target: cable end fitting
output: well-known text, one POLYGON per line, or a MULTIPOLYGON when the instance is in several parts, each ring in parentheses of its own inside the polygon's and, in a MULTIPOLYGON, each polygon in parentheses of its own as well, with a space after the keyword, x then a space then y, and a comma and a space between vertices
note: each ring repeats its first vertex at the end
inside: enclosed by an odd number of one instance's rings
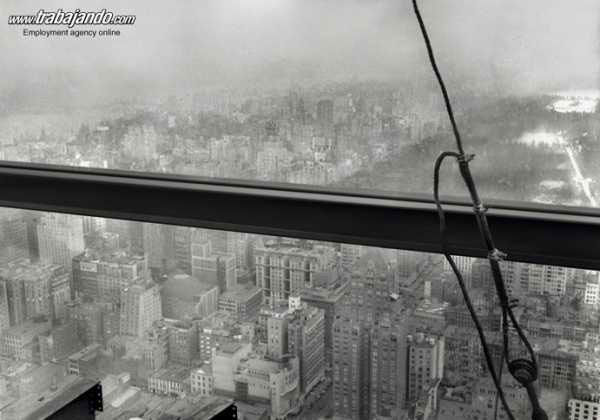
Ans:
POLYGON ((495 248, 493 250, 488 253, 488 259, 498 262, 506 260, 507 254, 495 248))

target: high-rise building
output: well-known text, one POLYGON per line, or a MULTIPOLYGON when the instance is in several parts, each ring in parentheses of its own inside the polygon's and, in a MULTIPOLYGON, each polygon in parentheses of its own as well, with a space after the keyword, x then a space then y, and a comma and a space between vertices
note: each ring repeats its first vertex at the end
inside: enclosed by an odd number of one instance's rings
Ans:
POLYGON ((190 322, 184 322, 166 319, 165 322, 168 332, 168 347, 169 361, 180 365, 191 366, 193 362, 198 356, 198 329, 196 325, 190 322))
POLYGON ((529 277, 528 280, 528 292, 538 294, 543 294, 561 296, 565 294, 566 290, 566 286, 569 276, 569 269, 565 267, 528 264, 529 277))
POLYGON ((542 295, 561 296, 565 294, 571 271, 565 267, 540 265, 520 263, 511 261, 504 261, 501 266, 508 292, 517 295, 524 293, 530 293, 542 295))
POLYGON ((426 254, 418 252, 405 250, 396 250, 396 262, 398 274, 401 278, 407 278, 416 271, 419 262, 426 254))
POLYGON ((56 324, 51 330, 46 333, 39 336, 40 356, 40 360, 42 364, 49 362, 57 362, 64 361, 70 355, 80 349, 81 345, 77 332, 76 320, 70 320, 65 322, 56 324))
POLYGON ((144 253, 144 224, 139 222, 130 221, 118 219, 106 219, 106 232, 118 234, 119 238, 119 243, 121 247, 131 247, 134 252, 140 253, 144 253))
POLYGON ((352 313, 352 316, 361 321, 371 323, 375 322, 378 316, 389 309, 393 302, 390 297, 395 292, 394 287, 394 273, 391 266, 385 258, 381 249, 369 248, 367 251, 354 266, 351 276, 348 305, 343 309, 352 313))
POLYGON ((6 289, 10 325, 17 325, 28 319, 40 316, 44 316, 54 319, 63 315, 64 305, 70 298, 70 286, 69 275, 63 266, 41 262, 32 263, 27 259, 17 259, 0 267, 0 277, 6 289))
POLYGON ((260 310, 263 295, 261 290, 255 286, 243 284, 240 284, 219 296, 219 310, 233 314, 238 322, 245 322, 252 321, 256 319, 260 310))
POLYGON ((219 300, 219 290, 216 284, 207 283, 186 274, 177 274, 169 276, 168 280, 162 285, 161 292, 163 317, 181 320, 196 318, 203 318, 217 311, 219 300))
POLYGON ((345 281, 329 289, 321 288, 304 289, 301 296, 302 301, 313 307, 324 310, 325 330, 325 353, 327 366, 331 366, 332 362, 333 340, 333 323, 342 306, 344 298, 348 296, 349 282, 345 281))
POLYGON ((445 342, 443 336, 437 336, 418 332, 407 336, 407 403, 415 403, 432 382, 438 381, 443 377, 444 369, 444 349, 445 342))
POLYGON ((298 358, 300 367, 300 389, 301 393, 307 393, 324 377, 325 363, 325 329, 324 311, 310 306, 302 302, 299 297, 291 297, 287 308, 282 308, 268 311, 267 326, 267 344, 266 355, 270 360, 283 361, 293 356, 298 358))
POLYGON ((372 324, 344 315, 338 316, 334 323, 333 372, 333 389, 334 409, 336 418, 351 419, 376 418, 379 416, 395 418, 405 405, 407 390, 407 346, 406 342, 408 323, 399 309, 401 304, 397 308, 382 314, 372 324))
POLYGON ((592 373, 586 368, 590 365, 586 365, 582 372, 578 372, 578 376, 575 382, 570 386, 571 394, 568 403, 568 416, 569 420, 592 420, 600 418, 600 378, 597 371, 592 373))
POLYGON ((407 387, 406 368, 407 347, 406 342, 408 323, 385 314, 370 332, 370 383, 369 390, 371 395, 370 408, 371 418, 384 417, 394 417, 401 411, 405 403, 407 387))
POLYGON ((214 391, 214 378, 211 365, 207 363, 202 366, 191 371, 190 378, 190 384, 191 392, 203 396, 208 396, 213 395, 214 391))
POLYGON ((66 304, 65 309, 66 315, 66 319, 75 321, 76 328, 79 339, 85 345, 90 345, 94 343, 104 343, 112 337, 119 334, 120 326, 120 315, 116 308, 116 304, 108 302, 83 302, 78 300, 66 304))
POLYGON ((309 392, 316 384, 324 378, 325 370, 325 326, 324 311, 302 303, 298 297, 290 298, 290 312, 288 326, 288 353, 298 357, 300 374, 300 391, 305 394, 309 392))
POLYGON ((120 329, 121 334, 140 337, 143 337, 147 329, 151 327, 153 322, 162 318, 161 301, 159 287, 156 285, 134 285, 125 289, 121 292, 120 329))
POLYGON ((191 255, 192 228, 177 226, 174 229, 174 256, 177 267, 187 274, 191 274, 191 255))
POLYGON ((145 255, 136 255, 124 250, 106 252, 99 250, 89 249, 73 258, 73 282, 76 292, 81 295, 98 301, 118 303, 123 289, 136 284, 144 283, 149 277, 147 261, 145 255))
POLYGON ((600 414, 600 399, 585 399, 571 398, 568 403, 569 411, 569 420, 593 420, 599 418, 600 414))
POLYGON ((7 281, 3 279, 0 279, 0 333, 6 329, 10 327, 11 323, 10 324, 9 302, 8 298, 7 281))
POLYGON ((345 419, 356 419, 384 417, 398 418, 405 406, 407 393, 407 333, 410 327, 409 317, 414 307, 413 297, 409 294, 404 298, 394 292, 395 271, 381 250, 368 248, 354 266, 348 291, 348 297, 344 300, 333 324, 333 352, 332 357, 334 410, 336 418, 345 419))
MULTIPOLYGON (((453 259, 464 278, 470 282, 471 277, 472 273, 472 266, 475 259, 471 257, 463 256, 454 256, 453 259)), ((448 261, 444 258, 443 266, 445 271, 450 274, 453 272, 448 261)))
POLYGON ((175 258, 175 228, 172 226, 159 224, 143 223, 143 248, 148 260, 148 266, 153 269, 157 269, 162 270, 172 268, 176 265, 175 258))
POLYGON ((0 334, 0 355, 13 358, 17 360, 23 360, 31 362, 39 362, 39 347, 38 336, 45 334, 51 329, 50 323, 45 321, 27 321, 22 324, 11 327, 7 329, 0 334))
POLYGON ((593 272, 586 275, 584 279, 585 283, 585 288, 583 294, 583 300, 585 304, 595 307, 600 303, 600 280, 599 276, 597 272, 593 272))
POLYGON ((28 242, 28 236, 27 223, 23 216, 23 212, 19 210, 4 208, 0 210, 0 265, 17 259, 30 257, 28 242))
POLYGON ((370 336, 366 327, 356 320, 340 315, 333 324, 333 393, 334 411, 336 418, 354 420, 369 418, 370 414, 370 382, 369 377, 370 357, 370 336))
POLYGON ((237 251, 237 243, 238 239, 241 234, 234 232, 219 230, 207 230, 207 235, 208 239, 211 243, 212 251, 215 253, 226 255, 235 255, 237 251))
POLYGON ((225 344, 214 350, 214 354, 212 362, 214 379, 214 386, 215 392, 233 396, 236 392, 237 388, 235 380, 237 375, 236 372, 242 360, 247 359, 251 353, 252 347, 250 343, 232 342, 225 344))
POLYGON ((334 105, 333 100, 329 99, 324 99, 317 102, 317 121, 323 124, 333 124, 333 115, 334 105))
POLYGON ((230 369, 223 369, 220 356, 212 367, 215 378, 215 390, 226 384, 229 389, 233 389, 233 393, 228 394, 235 397, 236 401, 249 402, 261 402, 270 405, 272 418, 285 418, 296 410, 299 402, 299 363, 297 357, 291 357, 284 361, 276 361, 255 355, 250 355, 242 360, 233 360, 233 370, 230 375, 230 369))
POLYGON ((357 245, 347 244, 341 244, 340 246, 341 260, 342 266, 346 271, 351 271, 357 261, 358 261, 365 251, 365 247, 357 245))
MULTIPOLYGON (((480 377, 473 385, 472 394, 471 418, 489 419, 493 419, 495 412, 496 390, 494 383, 490 376, 486 374, 484 377, 480 377)), ((502 387, 508 404, 516 419, 526 419, 531 418, 531 409, 529 400, 526 392, 523 392, 523 387, 518 383, 509 375, 502 375, 502 387)), ((499 402, 497 418, 501 420, 508 418, 502 403, 499 402)))
POLYGON ((255 252, 257 286, 262 288, 266 304, 273 306, 287 302, 290 296, 299 296, 303 290, 314 287, 315 274, 331 269, 336 263, 333 249, 317 248, 301 248, 296 244, 273 244, 269 246, 256 247, 255 252))
MULTIPOLYGON (((219 288, 219 292, 223 293, 237 285, 237 271, 235 254, 219 252, 214 250, 212 241, 208 232, 221 232, 217 231, 208 231, 196 229, 192 234, 191 245, 191 268, 192 276, 206 283, 217 284, 219 288)), ((229 243, 227 241, 223 241, 221 236, 217 236, 213 243, 219 244, 220 250, 229 243)))
POLYGON ((39 254, 42 261, 63 266, 70 272, 72 265, 72 259, 84 251, 84 244, 83 221, 82 217, 74 215, 53 213, 45 213, 40 219, 37 229, 39 244, 39 254))
POLYGON ((91 233, 95 233, 103 231, 106 229, 106 221, 107 219, 90 216, 82 216, 83 228, 84 235, 87 235, 91 233))

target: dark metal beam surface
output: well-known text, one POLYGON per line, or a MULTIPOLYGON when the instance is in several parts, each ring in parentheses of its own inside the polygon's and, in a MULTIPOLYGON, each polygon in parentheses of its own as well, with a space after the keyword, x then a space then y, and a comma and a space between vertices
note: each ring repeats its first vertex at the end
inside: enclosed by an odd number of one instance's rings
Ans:
MULTIPOLYGON (((324 188, 231 180, 220 180, 182 176, 4 162, 0 166, 0 206, 71 213, 132 220, 209 228, 432 252, 440 252, 438 220, 432 199, 424 195, 398 196, 359 192, 332 191, 324 188)), ((518 261, 595 269, 600 269, 600 213, 597 209, 565 207, 500 201, 487 203, 489 220, 498 247, 509 254, 509 258, 518 261)), ((448 198, 445 206, 448 212, 448 237, 452 254, 481 257, 485 256, 469 202, 448 198)))

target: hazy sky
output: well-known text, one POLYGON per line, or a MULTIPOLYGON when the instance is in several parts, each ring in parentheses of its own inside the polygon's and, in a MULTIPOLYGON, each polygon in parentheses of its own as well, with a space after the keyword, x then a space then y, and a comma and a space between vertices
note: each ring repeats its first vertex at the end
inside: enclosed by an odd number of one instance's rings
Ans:
MULTIPOLYGON (((55 1, 1 0, 0 13, 3 23, 0 35, 0 94, 4 100, 19 98, 26 101, 50 95, 58 100, 78 100, 85 103, 91 98, 134 93, 164 93, 167 89, 192 87, 207 84, 230 84, 314 82, 351 77, 389 79, 431 78, 423 44, 412 11, 410 0, 199 0, 195 1, 119 0, 55 1), (92 10, 106 8, 116 13, 137 15, 136 25, 121 27, 121 37, 35 39, 22 36, 22 28, 6 25, 8 15, 34 13, 42 6, 46 11, 58 8, 92 10)), ((421 0, 423 13, 441 63, 450 79, 510 93, 596 87, 599 78, 600 34, 600 0, 421 0)))

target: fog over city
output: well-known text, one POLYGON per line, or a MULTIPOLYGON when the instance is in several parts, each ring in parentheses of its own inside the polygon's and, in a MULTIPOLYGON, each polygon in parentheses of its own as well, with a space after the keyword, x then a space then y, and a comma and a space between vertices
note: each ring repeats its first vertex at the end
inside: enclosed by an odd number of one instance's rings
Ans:
MULTIPOLYGON (((0 419, 34 418, 83 381, 103 384, 104 411, 98 420, 184 418, 184 411, 208 420, 216 408, 235 404, 242 418, 252 420, 476 420, 496 418, 497 389, 456 276, 442 255, 250 233, 222 231, 0 207, 0 419)), ((0 127, 0 160, 97 169, 152 179, 184 175, 189 179, 242 180, 258 188, 277 184, 270 194, 299 185, 346 194, 393 199, 408 194, 432 201, 434 162, 442 151, 455 150, 455 141, 410 0, 207 0, 170 2, 154 0, 0 0, 0 127), (39 10, 80 12, 85 19, 113 13, 108 23, 63 25, 36 21, 39 10)), ((421 10, 454 106, 456 118, 478 191, 485 202, 532 203, 553 213, 559 206, 599 207, 600 196, 600 0, 420 0, 421 10)), ((600 272, 559 266, 522 263, 509 260, 501 262, 501 273, 517 320, 536 352, 540 401, 551 419, 591 420, 600 410, 600 272)), ((489 261, 462 256, 455 258, 487 340, 496 371, 504 356, 521 357, 516 328, 506 329, 489 261)), ((516 420, 531 418, 532 403, 506 369, 500 384, 516 420)), ((467 196, 457 165, 446 164, 440 174, 441 196, 467 196)), ((135 196, 152 205, 155 195, 136 182, 135 196)), ((277 216, 312 223, 297 208, 277 216)), ((560 234, 549 247, 569 246, 560 234)), ((100 197, 105 210, 116 204, 110 197, 100 197)), ((424 236, 436 235, 438 230, 425 225, 424 236)), ((212 198, 191 205, 216 206, 212 198)), ((497 419, 511 418, 501 405, 497 419)))
MULTIPOLYGON (((33 14, 40 8, 50 11, 58 8, 92 10, 106 8, 115 12, 137 15, 136 25, 124 29, 120 37, 101 39, 56 38, 36 40, 23 37, 19 27, 4 27, 0 39, 4 65, 1 70, 0 93, 11 102, 34 102, 43 95, 81 105, 107 97, 162 94, 208 85, 273 85, 309 84, 349 78, 389 80, 432 80, 423 46, 409 0, 336 0, 327 2, 315 0, 214 0, 166 5, 157 1, 56 1, 42 2, 9 0, 2 2, 0 9, 4 22, 9 14, 33 14)), ((507 1, 495 0, 427 0, 422 6, 441 63, 451 84, 472 84, 483 90, 506 93, 543 92, 582 86, 596 88, 598 69, 599 2, 592 0, 579 0, 575 3, 558 0, 507 1)))

